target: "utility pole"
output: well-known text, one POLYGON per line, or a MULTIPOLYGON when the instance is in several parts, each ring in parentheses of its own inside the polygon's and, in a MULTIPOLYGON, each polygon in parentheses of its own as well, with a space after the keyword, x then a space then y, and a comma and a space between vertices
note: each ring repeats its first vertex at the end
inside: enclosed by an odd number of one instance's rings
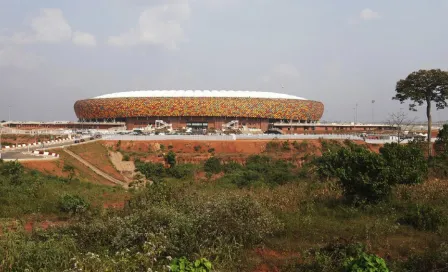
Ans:
POLYGON ((11 115, 10 111, 11 107, 9 104, 8 109, 8 117, 9 115, 8 121, 11 121, 11 115))
POLYGON ((372 123, 376 122, 375 121, 374 118, 374 106, 375 100, 372 100, 372 123))

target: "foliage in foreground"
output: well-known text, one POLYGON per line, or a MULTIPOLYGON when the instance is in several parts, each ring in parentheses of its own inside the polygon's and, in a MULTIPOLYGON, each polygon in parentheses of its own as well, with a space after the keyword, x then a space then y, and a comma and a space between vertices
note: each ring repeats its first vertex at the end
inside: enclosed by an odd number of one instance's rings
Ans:
POLYGON ((446 217, 441 211, 436 208, 430 206, 422 205, 413 205, 406 211, 404 216, 400 219, 400 223, 409 225, 419 230, 430 231, 437 231, 447 222, 446 217))
POLYGON ((428 168, 427 162, 422 151, 417 144, 401 145, 394 143, 391 144, 386 144, 380 150, 380 154, 372 152, 365 148, 352 144, 347 144, 347 146, 333 145, 327 146, 321 157, 318 157, 314 162, 317 168, 316 171, 321 178, 332 179, 336 178, 340 183, 343 189, 346 200, 353 204, 368 203, 376 203, 386 199, 390 194, 393 185, 400 184, 414 184, 421 183, 427 178, 428 168))
POLYGON ((309 251, 305 260, 288 268, 288 270, 295 271, 308 271, 331 272, 335 271, 354 272, 372 271, 375 272, 389 272, 386 262, 381 258, 374 254, 368 253, 364 245, 357 243, 351 243, 342 240, 338 240, 325 246, 325 247, 309 251))

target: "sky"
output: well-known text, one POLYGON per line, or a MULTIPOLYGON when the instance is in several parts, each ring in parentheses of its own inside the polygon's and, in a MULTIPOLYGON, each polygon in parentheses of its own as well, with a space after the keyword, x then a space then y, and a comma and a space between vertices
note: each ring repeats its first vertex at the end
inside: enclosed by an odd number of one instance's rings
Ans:
MULTIPOLYGON (((113 92, 144 90, 243 90, 281 92, 323 102, 325 106, 323 121, 353 121, 357 110, 357 120, 365 122, 388 120, 389 114, 408 110, 408 106, 393 100, 396 82, 415 70, 438 68, 448 70, 448 36, 446 30, 448 23, 448 0, 378 0, 374 1, 356 0, 147 0, 38 0, 0 0, 0 119, 44 121, 76 120, 73 108, 75 101, 113 92)), ((433 112, 434 121, 448 120, 448 109, 433 112)), ((409 113, 409 117, 425 121, 425 109, 420 107, 417 113, 409 113)))

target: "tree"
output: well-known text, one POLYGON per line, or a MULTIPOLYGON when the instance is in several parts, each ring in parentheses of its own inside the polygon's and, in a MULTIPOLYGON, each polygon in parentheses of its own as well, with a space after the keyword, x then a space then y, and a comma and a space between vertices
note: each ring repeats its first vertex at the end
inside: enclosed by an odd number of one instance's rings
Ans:
POLYGON ((404 131, 407 131, 412 130, 417 119, 417 118, 410 119, 406 113, 400 111, 400 112, 390 114, 386 122, 389 126, 396 128, 397 143, 399 143, 403 140, 402 136, 404 131))
POLYGON ((417 111, 416 107, 426 103, 426 112, 428 123, 428 153, 430 157, 432 155, 431 132, 432 126, 431 107, 434 102, 437 110, 442 109, 448 106, 446 101, 448 97, 448 72, 437 69, 430 70, 420 70, 410 74, 404 79, 399 80, 396 85, 396 95, 391 99, 398 100, 402 103, 410 99, 409 110, 413 111, 417 111))

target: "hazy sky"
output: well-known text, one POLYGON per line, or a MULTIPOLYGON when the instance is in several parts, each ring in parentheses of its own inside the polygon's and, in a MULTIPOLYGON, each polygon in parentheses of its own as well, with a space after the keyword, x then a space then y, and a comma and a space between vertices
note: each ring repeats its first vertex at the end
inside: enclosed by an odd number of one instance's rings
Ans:
MULTIPOLYGON (((358 120, 372 120, 372 100, 376 101, 374 107, 376 120, 384 120, 388 114, 408 107, 392 100, 397 80, 418 69, 448 68, 448 0, 377 0, 373 1, 353 0, 92 0, 0 0, 0 119, 8 119, 8 107, 11 106, 11 118, 15 120, 75 120, 73 105, 75 101, 107 93, 145 89, 208 89, 249 90, 282 92, 321 101, 325 104, 324 121, 353 120, 355 103, 358 103, 358 120)), ((435 120, 448 119, 448 109, 432 113, 435 120)), ((426 118, 423 108, 416 114, 422 122, 426 118)))

